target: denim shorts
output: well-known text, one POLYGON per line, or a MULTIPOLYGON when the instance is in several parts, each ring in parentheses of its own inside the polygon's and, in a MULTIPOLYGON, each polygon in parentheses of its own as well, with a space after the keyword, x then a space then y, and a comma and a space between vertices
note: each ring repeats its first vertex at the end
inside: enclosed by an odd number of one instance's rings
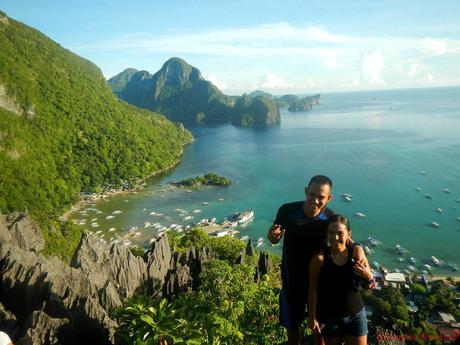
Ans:
POLYGON ((282 289, 279 296, 280 306, 280 324, 284 327, 288 329, 294 329, 299 328, 306 316, 306 307, 305 303, 301 303, 299 300, 299 303, 288 303, 287 298, 285 293, 282 289))
POLYGON ((364 307, 354 315, 350 316, 333 318, 326 318, 320 321, 320 324, 324 324, 321 334, 326 338, 334 338, 341 337, 346 335, 353 336, 364 336, 368 334, 367 319, 365 309, 364 307))

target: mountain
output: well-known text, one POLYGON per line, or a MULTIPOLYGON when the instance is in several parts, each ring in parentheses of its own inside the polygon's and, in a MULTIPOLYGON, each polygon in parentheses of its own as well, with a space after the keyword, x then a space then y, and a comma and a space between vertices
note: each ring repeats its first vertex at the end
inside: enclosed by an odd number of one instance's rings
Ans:
MULTIPOLYGON (((168 168, 177 163, 183 152, 183 147, 194 138, 182 125, 173 123, 163 116, 133 106, 119 100, 112 92, 98 67, 61 46, 36 30, 14 20, 0 11, 0 212, 26 210, 38 220, 54 219, 76 201, 80 192, 92 192, 119 186, 127 181, 145 177, 168 168)), ((120 89, 130 80, 129 73, 136 75, 138 71, 127 71, 124 78, 116 80, 120 89)))
POLYGON ((252 97, 264 96, 269 98, 272 99, 276 98, 275 96, 269 93, 262 90, 256 90, 248 94, 251 98, 252 97))
POLYGON ((128 69, 108 80, 108 84, 119 97, 131 104, 165 114, 170 119, 188 124, 193 123, 216 123, 229 122, 239 126, 248 126, 267 125, 279 122, 279 111, 269 98, 263 97, 257 100, 249 99, 241 100, 241 97, 233 97, 225 95, 214 85, 203 78, 200 71, 182 59, 174 57, 165 62, 161 69, 153 75, 146 71, 133 72, 133 69, 128 69))
POLYGON ((276 97, 266 92, 259 90, 254 91, 249 94, 252 97, 257 97, 262 95, 270 98, 274 101, 278 108, 283 108, 288 107, 288 111, 294 112, 310 110, 314 105, 318 105, 320 102, 320 94, 312 96, 308 96, 301 98, 297 96, 293 95, 285 95, 280 97, 276 97))

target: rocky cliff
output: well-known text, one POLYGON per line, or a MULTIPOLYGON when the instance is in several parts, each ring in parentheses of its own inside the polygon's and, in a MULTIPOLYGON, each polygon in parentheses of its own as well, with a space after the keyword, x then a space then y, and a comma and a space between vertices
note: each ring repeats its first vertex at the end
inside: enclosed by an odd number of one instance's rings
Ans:
POLYGON ((133 69, 127 69, 107 81, 114 92, 122 99, 137 106, 165 114, 168 118, 186 123, 216 123, 229 122, 240 127, 267 125, 279 122, 280 118, 279 112, 275 104, 270 98, 262 97, 255 102, 250 98, 242 101, 240 97, 227 96, 211 83, 203 78, 200 71, 180 58, 169 58, 159 71, 152 75, 146 71, 137 71, 133 69))
POLYGON ((191 288, 195 285, 203 261, 209 260, 210 254, 208 250, 197 252, 193 247, 185 254, 171 252, 166 236, 157 239, 143 257, 135 256, 126 248, 115 244, 109 245, 92 233, 85 233, 69 267, 56 257, 44 258, 38 253, 44 248, 44 240, 38 225, 27 215, 15 213, 8 215, 0 215, 0 306, 0 329, 10 334, 16 344, 117 344, 116 334, 117 322, 112 318, 111 313, 115 307, 121 306, 123 300, 141 292, 152 296, 167 297, 191 288))

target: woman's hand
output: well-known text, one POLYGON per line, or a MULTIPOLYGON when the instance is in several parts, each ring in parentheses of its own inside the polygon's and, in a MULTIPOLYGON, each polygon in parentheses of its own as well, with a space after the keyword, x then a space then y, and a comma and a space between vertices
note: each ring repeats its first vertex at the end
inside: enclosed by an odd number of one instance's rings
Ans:
POLYGON ((321 334, 321 329, 319 324, 317 320, 318 319, 309 319, 309 327, 313 332, 315 334, 321 334))
POLYGON ((372 273, 369 266, 368 266, 364 260, 362 260, 357 262, 356 262, 353 268, 356 274, 357 274, 361 277, 367 280, 371 280, 373 277, 372 273))

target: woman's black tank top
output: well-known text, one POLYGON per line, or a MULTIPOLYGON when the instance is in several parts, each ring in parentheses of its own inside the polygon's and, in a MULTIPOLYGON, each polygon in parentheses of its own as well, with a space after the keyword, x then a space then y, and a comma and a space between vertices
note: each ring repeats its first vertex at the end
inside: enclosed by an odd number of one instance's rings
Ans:
POLYGON ((355 315, 363 306, 363 302, 360 294, 356 287, 356 275, 353 270, 353 265, 352 258, 355 244, 347 245, 348 255, 348 259, 346 263, 340 266, 335 264, 332 260, 331 255, 330 248, 324 249, 324 263, 319 275, 318 290, 317 316, 320 321, 332 317, 341 317, 355 315))

